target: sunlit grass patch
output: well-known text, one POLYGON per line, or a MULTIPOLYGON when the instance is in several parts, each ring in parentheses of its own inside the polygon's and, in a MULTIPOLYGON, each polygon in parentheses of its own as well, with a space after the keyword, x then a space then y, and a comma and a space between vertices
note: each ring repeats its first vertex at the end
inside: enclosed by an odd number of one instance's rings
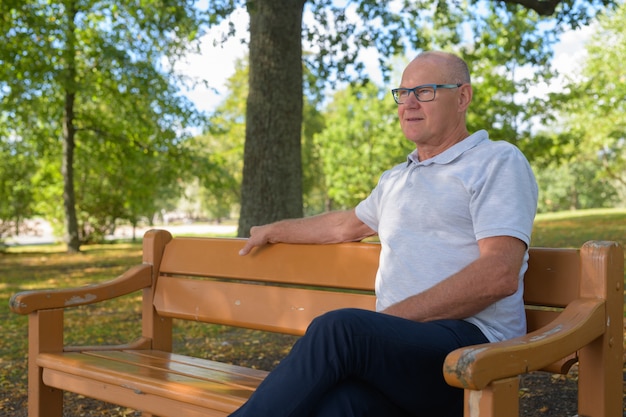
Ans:
POLYGON ((578 248, 588 240, 610 240, 620 242, 623 246, 626 241, 626 209, 597 209, 589 210, 541 214, 536 217, 531 244, 535 246, 556 247, 571 247, 578 248))

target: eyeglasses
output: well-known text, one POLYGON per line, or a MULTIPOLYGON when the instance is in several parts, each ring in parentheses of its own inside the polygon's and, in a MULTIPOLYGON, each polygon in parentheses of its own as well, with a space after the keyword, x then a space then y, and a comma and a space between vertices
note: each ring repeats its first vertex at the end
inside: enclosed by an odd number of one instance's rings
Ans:
POLYGON ((414 87, 415 88, 399 88, 391 90, 393 97, 397 104, 402 104, 409 99, 410 93, 414 93, 416 98, 420 102, 426 102, 433 101, 435 98, 437 89, 451 89, 461 87, 461 82, 456 84, 426 84, 414 87))

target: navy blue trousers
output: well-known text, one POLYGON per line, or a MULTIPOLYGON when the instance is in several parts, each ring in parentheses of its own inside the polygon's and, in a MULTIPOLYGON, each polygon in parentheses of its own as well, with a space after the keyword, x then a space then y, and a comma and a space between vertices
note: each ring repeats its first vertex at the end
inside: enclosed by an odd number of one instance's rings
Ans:
POLYGON ((460 417, 463 413, 463 391, 446 385, 442 370, 444 359, 448 353, 459 347, 489 342, 476 325, 460 320, 446 320, 421 323, 369 311, 356 309, 343 309, 324 314, 313 321, 302 338, 298 340, 287 357, 271 372, 245 404, 230 416, 243 417, 348 417, 352 416, 393 417, 460 417))

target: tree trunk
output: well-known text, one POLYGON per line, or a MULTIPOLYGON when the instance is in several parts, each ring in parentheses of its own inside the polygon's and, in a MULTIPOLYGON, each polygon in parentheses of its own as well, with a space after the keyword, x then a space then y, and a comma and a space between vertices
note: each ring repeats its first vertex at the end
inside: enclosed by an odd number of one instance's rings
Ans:
POLYGON ((76 53, 75 25, 76 11, 74 1, 70 0, 66 3, 67 29, 66 27, 67 41, 64 52, 65 69, 66 73, 65 86, 65 102, 63 126, 63 149, 62 174, 64 183, 63 190, 63 200, 65 217, 67 252, 80 252, 80 243, 75 205, 74 180, 74 171, 73 166, 75 143, 74 108, 76 85, 76 65, 75 61, 76 53))
POLYGON ((242 237, 248 236, 250 228, 254 225, 263 224, 285 218, 301 217, 303 213, 302 189, 301 134, 303 100, 302 49, 301 43, 302 17, 305 0, 257 0, 248 2, 248 11, 250 16, 249 83, 249 93, 247 101, 244 163, 241 196, 241 208, 238 235, 242 237))

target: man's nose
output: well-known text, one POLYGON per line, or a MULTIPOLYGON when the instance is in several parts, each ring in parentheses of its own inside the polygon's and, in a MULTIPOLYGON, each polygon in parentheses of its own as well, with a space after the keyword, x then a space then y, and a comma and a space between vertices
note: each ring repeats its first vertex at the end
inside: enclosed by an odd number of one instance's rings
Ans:
POLYGON ((403 103, 406 107, 416 107, 421 105, 421 102, 418 100, 416 95, 414 91, 412 91, 406 98, 403 103))

